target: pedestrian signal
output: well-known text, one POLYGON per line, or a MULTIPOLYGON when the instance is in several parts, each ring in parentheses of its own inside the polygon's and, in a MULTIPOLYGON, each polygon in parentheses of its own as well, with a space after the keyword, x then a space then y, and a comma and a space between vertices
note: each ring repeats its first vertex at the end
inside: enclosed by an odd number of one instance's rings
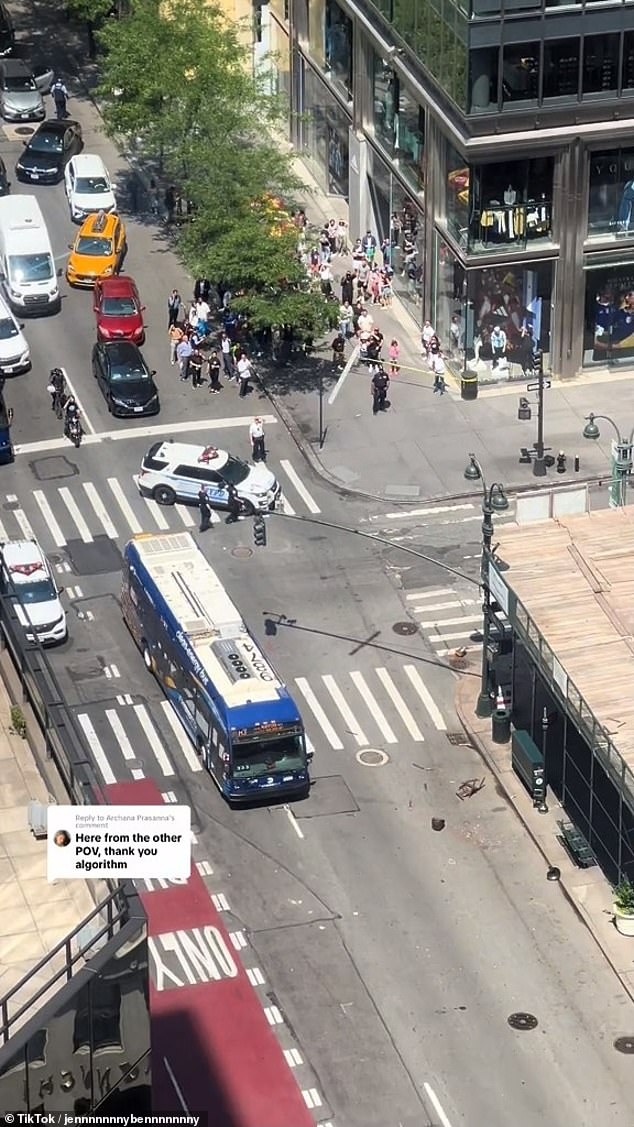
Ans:
POLYGON ((266 546, 266 527, 263 515, 257 515, 254 517, 253 528, 254 542, 256 546, 266 546))

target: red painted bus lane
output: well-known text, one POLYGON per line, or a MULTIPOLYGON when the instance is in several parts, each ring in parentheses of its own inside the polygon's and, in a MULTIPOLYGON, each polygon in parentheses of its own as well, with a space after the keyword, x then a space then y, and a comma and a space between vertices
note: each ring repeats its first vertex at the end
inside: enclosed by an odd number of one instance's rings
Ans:
MULTIPOLYGON (((181 883, 150 881, 136 883, 148 920, 148 944, 150 964, 150 990, 153 1108, 156 1113, 175 1114, 208 1113, 208 1127, 314 1127, 314 1121, 261 1005, 199 873, 193 866, 189 880, 181 883)), ((160 805, 163 798, 153 781, 141 780, 104 787, 108 803, 120 805, 160 805)))

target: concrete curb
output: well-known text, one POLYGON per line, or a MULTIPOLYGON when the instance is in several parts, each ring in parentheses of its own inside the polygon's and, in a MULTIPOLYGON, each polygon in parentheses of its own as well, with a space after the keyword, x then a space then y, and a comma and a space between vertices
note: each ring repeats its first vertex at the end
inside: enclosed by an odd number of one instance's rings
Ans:
MULTIPOLYGON (((473 693, 473 686, 468 678, 459 678, 454 702, 459 720, 466 734, 481 757, 485 765, 494 777, 500 789, 547 865, 549 866, 555 863, 533 828, 532 824, 507 788, 504 776, 499 770, 487 747, 486 743, 471 726, 471 717, 474 712, 475 697, 473 693)), ((634 988, 623 976, 603 942, 589 915, 583 912, 573 893, 567 886, 566 876, 563 869, 558 884, 562 894, 580 921, 590 933, 600 952, 630 998, 634 1001, 634 988)), ((562 860, 557 858, 559 868, 562 860)))

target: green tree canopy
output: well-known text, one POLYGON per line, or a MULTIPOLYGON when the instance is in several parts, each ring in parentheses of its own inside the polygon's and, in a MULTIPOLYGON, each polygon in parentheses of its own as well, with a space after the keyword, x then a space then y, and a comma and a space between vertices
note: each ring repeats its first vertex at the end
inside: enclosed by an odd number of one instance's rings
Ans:
POLYGON ((150 160, 160 155, 168 176, 193 205, 193 218, 180 232, 181 253, 192 272, 229 285, 260 325, 285 323, 315 330, 332 319, 321 294, 307 291, 305 273, 297 255, 297 232, 271 218, 269 202, 281 196, 289 208, 300 183, 293 171, 290 150, 273 140, 287 116, 284 102, 270 93, 270 83, 253 75, 235 24, 230 23, 219 7, 196 0, 131 0, 128 16, 107 22, 98 36, 105 52, 100 90, 107 130, 114 136, 134 137, 150 160))

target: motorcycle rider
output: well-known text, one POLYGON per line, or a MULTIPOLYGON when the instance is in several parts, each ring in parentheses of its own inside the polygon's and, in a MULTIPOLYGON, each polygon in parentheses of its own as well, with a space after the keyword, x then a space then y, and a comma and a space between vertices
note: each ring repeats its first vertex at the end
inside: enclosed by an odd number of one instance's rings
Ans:
POLYGON ((378 367, 373 374, 371 381, 371 392, 373 399, 373 415, 385 409, 387 391, 390 382, 389 377, 386 372, 382 367, 378 367))
POLYGON ((50 373, 48 388, 51 398, 51 408, 54 412, 63 399, 65 388, 64 372, 58 368, 53 368, 50 373))
POLYGON ((66 437, 70 437, 71 430, 74 425, 81 427, 80 416, 80 410, 75 398, 71 395, 66 402, 64 410, 64 433, 66 437))

